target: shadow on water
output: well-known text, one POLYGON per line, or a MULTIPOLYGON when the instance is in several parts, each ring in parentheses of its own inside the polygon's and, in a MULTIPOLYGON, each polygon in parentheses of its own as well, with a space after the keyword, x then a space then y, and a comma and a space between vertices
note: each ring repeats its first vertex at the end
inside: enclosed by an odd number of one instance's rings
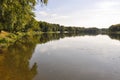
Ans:
MULTIPOLYGON (((25 36, 21 39, 17 41, 13 44, 8 47, 8 48, 3 50, 1 49, 0 48, 0 53, 4 53, 2 54, 0 54, 0 79, 3 80, 32 80, 35 76, 37 73, 37 66, 36 62, 30 69, 29 65, 29 61, 31 58, 33 54, 35 48, 38 43, 40 44, 48 42, 52 40, 58 40, 62 38, 69 37, 81 36, 85 36, 87 34, 69 34, 65 33, 67 34, 45 34, 30 36, 25 36)), ((120 34, 119 36, 117 35, 108 35, 113 39, 119 39, 120 41, 120 34)), ((95 36, 98 34, 89 34, 89 36, 92 35, 90 36, 95 36)))
POLYGON ((120 34, 109 34, 109 37, 112 39, 119 40, 120 42, 120 34))
POLYGON ((12 45, 8 47, 8 48, 3 51, 3 54, 0 55, 0 79, 3 80, 32 80, 33 78, 37 73, 36 68, 37 70, 37 67, 36 63, 31 67, 33 68, 29 68, 29 61, 31 57, 35 47, 34 41, 30 40, 33 38, 29 38, 29 39, 26 37, 24 37, 24 38, 16 42, 12 45))

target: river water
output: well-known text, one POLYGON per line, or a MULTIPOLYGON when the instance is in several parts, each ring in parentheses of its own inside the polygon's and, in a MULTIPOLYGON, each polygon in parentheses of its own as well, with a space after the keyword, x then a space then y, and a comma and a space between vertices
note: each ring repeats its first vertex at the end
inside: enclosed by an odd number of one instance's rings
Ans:
POLYGON ((38 37, 39 36, 26 37, 17 42, 13 45, 12 45, 6 50, 4 50, 4 54, 0 54, 0 80, 120 80, 120 42, 119 40, 120 36, 118 35, 76 35, 78 36, 72 35, 64 35, 53 34, 49 35, 42 35, 38 37))

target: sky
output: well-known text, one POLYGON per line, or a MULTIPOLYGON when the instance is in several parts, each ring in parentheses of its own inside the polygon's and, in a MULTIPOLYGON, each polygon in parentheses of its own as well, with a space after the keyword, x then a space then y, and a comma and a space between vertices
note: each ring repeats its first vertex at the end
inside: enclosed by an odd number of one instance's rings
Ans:
POLYGON ((119 24, 120 22, 120 0, 48 0, 48 2, 47 6, 36 5, 35 9, 34 11, 36 16, 36 20, 41 21, 47 21, 45 22, 60 24, 65 26, 69 26, 84 27, 94 27, 103 28, 107 28, 114 24, 119 24))

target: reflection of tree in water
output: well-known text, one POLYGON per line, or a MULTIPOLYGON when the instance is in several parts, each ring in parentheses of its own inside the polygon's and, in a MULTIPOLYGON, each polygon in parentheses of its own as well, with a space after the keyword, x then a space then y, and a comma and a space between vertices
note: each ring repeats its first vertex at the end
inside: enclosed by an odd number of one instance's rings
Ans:
POLYGON ((120 40, 120 34, 109 34, 109 37, 112 39, 120 40))
POLYGON ((37 65, 35 62, 31 69, 29 66, 29 61, 31 58, 35 48, 36 44, 40 44, 45 43, 52 40, 60 40, 58 39, 66 37, 79 36, 84 36, 84 34, 71 34, 65 33, 67 34, 45 34, 30 36, 26 36, 17 41, 12 45, 7 48, 9 49, 4 50, 2 55, 1 53, 0 56, 0 79, 3 80, 32 80, 35 76, 37 73, 37 65))
POLYGON ((38 43, 45 43, 49 41, 56 40, 58 40, 62 38, 69 37, 82 36, 88 35, 91 36, 89 35, 95 36, 98 34, 88 34, 80 33, 82 34, 72 33, 62 33, 64 34, 60 33, 62 34, 56 33, 52 33, 50 34, 46 33, 41 35, 40 36, 40 42, 38 43))
POLYGON ((29 40, 26 36, 26 38, 24 38, 18 41, 12 45, 8 47, 8 49, 4 51, 4 54, 0 55, 1 59, 0 60, 0 79, 3 80, 32 80, 35 76, 37 73, 37 66, 35 63, 31 69, 29 67, 29 61, 31 57, 34 50, 35 46, 34 42, 32 38, 29 38, 29 40))

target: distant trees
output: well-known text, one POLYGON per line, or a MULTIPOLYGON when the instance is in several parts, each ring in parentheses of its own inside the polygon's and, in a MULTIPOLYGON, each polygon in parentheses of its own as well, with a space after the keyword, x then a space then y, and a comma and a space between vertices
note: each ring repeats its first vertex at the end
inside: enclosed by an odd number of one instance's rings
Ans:
POLYGON ((60 33, 64 33, 65 29, 65 27, 63 26, 59 26, 58 32, 59 30, 60 33))
POLYGON ((71 26, 67 27, 62 25, 57 24, 53 24, 45 22, 40 21, 38 22, 39 24, 39 30, 42 32, 53 32, 66 33, 98 33, 99 31, 99 29, 97 28, 89 28, 79 27, 75 27, 71 26))
POLYGON ((40 28, 42 32, 51 32, 52 30, 52 26, 53 28, 52 23, 50 26, 50 24, 46 22, 41 22, 40 20, 39 24, 39 28, 40 28))
POLYGON ((120 24, 115 24, 117 25, 112 25, 109 27, 109 31, 112 32, 120 32, 120 24))
POLYGON ((97 28, 86 28, 84 32, 87 33, 98 33, 99 31, 99 29, 97 28))

